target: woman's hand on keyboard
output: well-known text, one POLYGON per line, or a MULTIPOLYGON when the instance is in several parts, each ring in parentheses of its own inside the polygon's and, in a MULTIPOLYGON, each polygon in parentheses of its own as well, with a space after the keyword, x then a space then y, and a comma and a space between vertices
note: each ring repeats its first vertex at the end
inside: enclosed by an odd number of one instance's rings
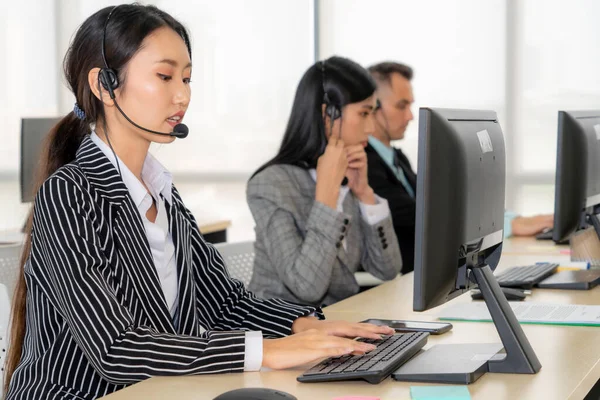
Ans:
POLYGON ((346 338, 331 335, 325 332, 314 329, 310 329, 290 336, 278 339, 263 339, 263 359, 262 366, 274 369, 282 369, 294 367, 321 360, 330 357, 342 356, 348 354, 362 354, 375 349, 375 345, 360 342, 346 338))
POLYGON ((365 323, 354 323, 343 321, 320 320, 315 317, 301 317, 296 320, 292 327, 292 333, 298 333, 310 329, 315 329, 326 334, 334 336, 353 338, 360 337, 372 339, 380 339, 382 335, 392 335, 395 333, 394 329, 387 326, 381 326, 365 323))

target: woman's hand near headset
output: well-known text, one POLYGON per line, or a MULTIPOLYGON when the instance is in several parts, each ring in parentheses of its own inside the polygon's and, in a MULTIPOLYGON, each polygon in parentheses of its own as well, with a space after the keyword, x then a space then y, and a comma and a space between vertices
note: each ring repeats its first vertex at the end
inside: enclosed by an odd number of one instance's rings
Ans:
POLYGON ((334 135, 331 135, 324 153, 319 157, 316 170, 317 174, 316 192, 315 199, 333 209, 337 209, 337 202, 341 183, 346 175, 348 166, 348 159, 343 141, 334 135))
POLYGON ((358 199, 358 200, 364 204, 376 204, 376 200, 374 191, 369 185, 367 171, 367 157, 363 144, 357 144, 359 145, 349 146, 345 150, 347 156, 348 166, 346 176, 348 179, 348 187, 358 199))

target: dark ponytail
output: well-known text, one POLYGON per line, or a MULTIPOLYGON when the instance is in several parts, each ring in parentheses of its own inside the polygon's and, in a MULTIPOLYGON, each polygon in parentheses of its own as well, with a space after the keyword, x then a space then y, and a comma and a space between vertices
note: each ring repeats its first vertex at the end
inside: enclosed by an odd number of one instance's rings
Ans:
MULTIPOLYGON (((65 78, 75 98, 79 108, 83 110, 84 118, 80 119, 73 111, 66 115, 50 132, 42 152, 42 158, 36 181, 36 191, 46 179, 63 166, 73 161, 84 136, 90 133, 90 124, 104 121, 104 108, 102 102, 95 97, 88 83, 88 76, 91 69, 104 67, 101 51, 105 23, 109 14, 114 7, 107 7, 90 16, 79 28, 66 54, 63 65, 65 78)), ((179 34, 185 43, 191 59, 191 47, 188 34, 184 26, 167 13, 153 6, 146 6, 138 4, 119 5, 112 14, 106 32, 106 57, 110 67, 117 71, 122 86, 126 81, 126 65, 140 48, 144 39, 158 28, 167 27, 179 34)), ((8 393, 11 378, 20 361, 26 329, 26 307, 27 289, 24 273, 24 266, 28 259, 31 249, 31 234, 33 227, 33 207, 26 227, 27 235, 20 262, 21 268, 12 303, 10 341, 5 368, 4 393, 8 393)))

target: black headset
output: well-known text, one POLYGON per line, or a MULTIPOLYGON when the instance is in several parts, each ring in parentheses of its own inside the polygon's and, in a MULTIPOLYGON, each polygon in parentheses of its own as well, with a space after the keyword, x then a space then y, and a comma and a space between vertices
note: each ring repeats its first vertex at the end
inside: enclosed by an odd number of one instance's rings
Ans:
POLYGON ((114 11, 121 5, 117 5, 109 13, 105 22, 103 31, 102 48, 102 56, 104 64, 104 68, 101 68, 99 72, 99 81, 106 91, 107 90, 110 97, 119 111, 126 119, 129 122, 136 127, 142 130, 159 135, 176 137, 182 139, 188 136, 189 130, 185 124, 178 124, 173 128, 173 132, 165 133, 151 130, 143 127, 131 120, 119 106, 116 100, 114 91, 118 88, 120 84, 117 71, 109 67, 105 53, 106 43, 106 34, 109 21, 114 11))
POLYGON ((331 101, 327 92, 325 85, 325 61, 321 61, 321 65, 322 83, 324 95, 323 96, 323 102, 326 106, 325 114, 330 117, 332 125, 334 120, 341 117, 341 110, 339 106, 331 101))
MULTIPOLYGON (((324 91, 323 99, 323 103, 326 107, 325 114, 330 117, 330 130, 332 136, 333 134, 333 126, 336 119, 340 118, 342 114, 341 109, 339 106, 331 101, 325 87, 325 61, 321 61, 320 65, 321 69, 322 79, 323 93, 324 91)), ((345 176, 340 184, 344 186, 348 184, 348 180, 345 176)), ((340 127, 339 135, 341 136, 341 125, 340 127)))
POLYGON ((383 132, 386 137, 391 141, 391 137, 389 133, 389 125, 386 114, 382 107, 382 103, 378 97, 376 100, 376 105, 373 111, 373 112, 380 111, 381 111, 383 119, 384 119, 385 125, 383 132))
POLYGON ((100 77, 100 81, 102 85, 108 92, 111 99, 115 101, 115 96, 114 92, 119 86, 119 81, 117 72, 113 69, 108 66, 108 64, 105 53, 106 43, 106 33, 109 21, 111 17, 114 12, 119 6, 117 5, 112 9, 108 15, 104 25, 103 31, 102 48, 102 57, 105 67, 100 69, 99 73, 100 77))

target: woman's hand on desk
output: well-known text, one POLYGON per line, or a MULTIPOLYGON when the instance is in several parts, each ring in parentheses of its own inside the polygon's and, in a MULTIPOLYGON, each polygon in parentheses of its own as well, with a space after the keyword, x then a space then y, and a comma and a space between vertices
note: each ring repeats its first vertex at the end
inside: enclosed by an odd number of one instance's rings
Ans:
POLYGON ((375 345, 360 342, 346 338, 329 335, 321 331, 314 329, 309 330, 286 337, 278 339, 263 339, 263 359, 262 366, 274 369, 282 369, 294 367, 330 357, 334 357, 352 353, 355 354, 363 354, 374 349, 375 345))
POLYGON ((512 236, 530 236, 535 235, 541 232, 547 228, 552 228, 554 223, 554 214, 548 215, 540 215, 529 217, 521 217, 521 216, 514 218, 511 225, 512 229, 512 236))

